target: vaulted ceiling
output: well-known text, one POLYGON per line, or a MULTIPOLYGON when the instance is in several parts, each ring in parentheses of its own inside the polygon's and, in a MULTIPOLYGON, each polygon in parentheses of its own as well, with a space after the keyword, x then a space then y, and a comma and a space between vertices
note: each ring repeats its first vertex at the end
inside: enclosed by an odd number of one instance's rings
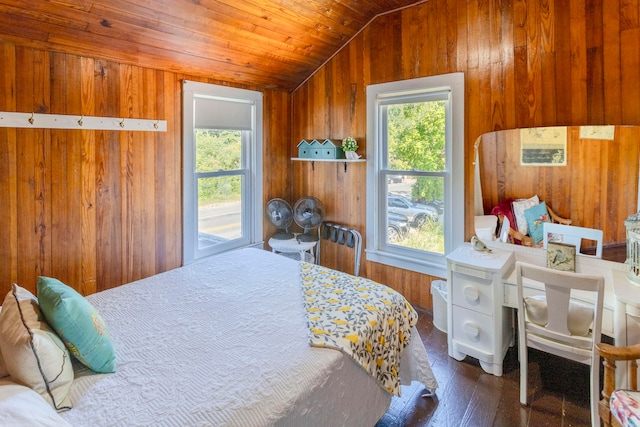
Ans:
POLYGON ((294 89, 342 47, 377 15, 421 2, 417 0, 108 0, 100 1, 78 0, 0 0, 0 40, 43 49, 120 62, 266 88, 294 89))

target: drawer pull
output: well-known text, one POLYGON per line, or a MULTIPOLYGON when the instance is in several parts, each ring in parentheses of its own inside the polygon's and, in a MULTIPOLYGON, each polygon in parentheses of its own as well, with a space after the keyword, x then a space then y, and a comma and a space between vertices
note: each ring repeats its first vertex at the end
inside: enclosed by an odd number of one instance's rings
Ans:
POLYGON ((463 328, 466 335, 470 338, 477 338, 479 335, 479 329, 474 323, 470 322, 465 322, 464 324, 464 328, 463 328))
POLYGON ((480 297, 480 295, 478 289, 474 286, 465 286, 463 290, 463 294, 464 294, 466 300, 471 303, 478 302, 480 297))

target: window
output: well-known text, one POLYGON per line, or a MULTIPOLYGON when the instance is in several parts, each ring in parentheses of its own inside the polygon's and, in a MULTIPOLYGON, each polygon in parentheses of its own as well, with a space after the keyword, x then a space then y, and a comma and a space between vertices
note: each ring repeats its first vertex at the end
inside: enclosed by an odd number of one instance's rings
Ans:
POLYGON ((258 92, 189 81, 183 81, 184 205, 183 209, 184 223, 184 265, 197 259, 228 250, 259 243, 262 239, 262 148, 262 94, 258 92))
POLYGON ((439 277, 446 277, 446 255, 464 241, 464 75, 460 73, 444 75, 367 86, 367 255, 368 260, 439 277))

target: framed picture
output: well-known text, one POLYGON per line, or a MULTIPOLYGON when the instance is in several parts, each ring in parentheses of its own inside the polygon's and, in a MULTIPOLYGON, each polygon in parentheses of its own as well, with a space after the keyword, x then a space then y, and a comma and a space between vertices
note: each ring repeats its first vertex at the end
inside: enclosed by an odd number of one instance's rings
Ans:
POLYGON ((583 139, 611 140, 614 140, 615 130, 615 126, 580 126, 580 138, 583 139))
POLYGON ((521 166, 567 166, 567 127, 543 127, 541 128, 533 128, 521 129, 520 133, 521 153, 520 159, 521 166))
POLYGON ((547 247, 547 267, 562 271, 575 271, 575 266, 576 246, 564 243, 556 242, 548 242, 547 247))

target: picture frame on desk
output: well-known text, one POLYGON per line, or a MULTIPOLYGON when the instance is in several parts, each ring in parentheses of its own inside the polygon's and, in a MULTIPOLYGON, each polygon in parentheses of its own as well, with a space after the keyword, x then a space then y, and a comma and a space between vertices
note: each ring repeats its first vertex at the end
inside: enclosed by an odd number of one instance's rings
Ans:
POLYGON ((566 271, 575 272, 575 266, 576 246, 569 244, 557 242, 548 242, 547 247, 547 267, 561 271, 566 271))

